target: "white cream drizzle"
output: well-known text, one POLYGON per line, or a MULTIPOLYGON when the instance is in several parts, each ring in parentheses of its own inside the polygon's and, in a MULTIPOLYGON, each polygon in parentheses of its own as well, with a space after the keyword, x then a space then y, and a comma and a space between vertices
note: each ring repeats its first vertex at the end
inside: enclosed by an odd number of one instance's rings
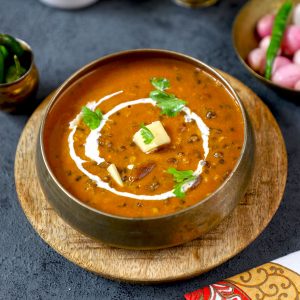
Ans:
MULTIPOLYGON (((98 149, 98 139, 99 139, 101 135, 101 131, 109 119, 109 117, 118 111, 130 105, 143 104, 149 103, 155 106, 156 102, 149 98, 143 98, 145 99, 140 99, 132 101, 124 102, 116 106, 111 110, 104 115, 99 127, 91 131, 86 140, 85 149, 85 155, 91 159, 99 164, 105 161, 105 159, 101 157, 100 157, 98 149)), ((111 97, 117 94, 112 94, 111 97)), ((97 103, 102 103, 101 100, 97 103)))
MULTIPOLYGON (((186 113, 185 114, 184 119, 185 117, 185 122, 190 122, 193 120, 195 121, 201 133, 203 143, 204 155, 204 160, 200 160, 198 164, 197 169, 194 171, 193 175, 198 176, 202 173, 203 166, 203 162, 206 158, 208 156, 209 150, 209 129, 203 121, 201 117, 199 117, 196 113, 192 112, 191 112, 190 108, 186 107, 185 107, 181 110, 186 113)), ((188 183, 185 185, 188 187, 192 186, 195 181, 192 181, 188 183)), ((185 186, 182 188, 185 189, 185 186)))
MULTIPOLYGON (((77 126, 82 118, 82 111, 68 124, 71 131, 68 137, 69 148, 71 157, 80 171, 82 172, 97 184, 97 186, 120 196, 141 200, 164 200, 175 196, 173 190, 157 195, 139 195, 126 192, 121 192, 111 187, 108 183, 101 180, 101 178, 87 171, 83 166, 86 161, 77 156, 74 146, 74 136, 77 126)), ((106 160, 100 156, 98 148, 98 140, 101 135, 101 131, 109 119, 109 117, 118 111, 130 105, 145 104, 151 104, 156 107, 156 102, 150 98, 144 98, 140 99, 124 102, 117 105, 111 110, 104 115, 99 127, 91 131, 86 140, 85 147, 85 155, 93 161, 99 164, 106 160)), ((191 111, 188 107, 184 107, 182 110, 185 114, 184 118, 187 123, 193 120, 196 122, 197 126, 201 133, 203 143, 204 155, 204 159, 199 161, 197 168, 193 173, 193 175, 198 176, 202 173, 203 166, 203 162, 206 158, 209 152, 208 141, 209 143, 209 129, 198 115, 191 111)), ((106 96, 97 101, 89 102, 86 106, 94 111, 101 103, 113 97, 122 93, 124 91, 120 91, 106 96)), ((187 183, 182 187, 184 191, 188 190, 193 185, 196 180, 194 180, 187 183)), ((131 169, 133 165, 129 165, 128 168, 131 169)))
MULTIPOLYGON (((100 126, 97 128, 91 131, 89 135, 86 140, 85 147, 85 155, 96 162, 98 164, 99 164, 105 161, 105 159, 99 156, 98 145, 98 140, 101 135, 100 132, 102 129, 104 125, 101 128, 101 123, 100 126)), ((94 102, 89 102, 86 106, 92 110, 94 111, 96 108, 98 106, 105 101, 113 97, 122 93, 123 93, 123 91, 119 91, 117 92, 109 95, 102 98, 97 102, 93 101, 94 102)), ((108 119, 107 114, 103 116, 103 120, 106 120, 107 117, 108 119)), ((102 122, 100 122, 104 124, 106 123, 102 122)))

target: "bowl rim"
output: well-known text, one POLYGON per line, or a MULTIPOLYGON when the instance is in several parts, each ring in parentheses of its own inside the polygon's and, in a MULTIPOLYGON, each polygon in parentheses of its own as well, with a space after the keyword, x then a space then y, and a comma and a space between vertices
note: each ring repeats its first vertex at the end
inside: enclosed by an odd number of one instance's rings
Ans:
POLYGON ((32 49, 28 43, 21 39, 17 38, 15 38, 21 45, 24 50, 29 52, 31 57, 30 66, 26 72, 18 79, 12 82, 8 83, 0 83, 0 88, 4 88, 12 86, 19 83, 21 81, 26 77, 29 75, 33 68, 34 64, 34 54, 32 50, 32 49))
POLYGON ((280 89, 287 92, 298 94, 300 95, 300 91, 290 88, 279 85, 275 83, 271 80, 267 79, 263 76, 256 72, 247 64, 246 59, 243 58, 240 53, 238 49, 236 44, 236 40, 235 36, 237 31, 237 23, 242 14, 247 8, 252 6, 255 1, 248 1, 248 2, 244 4, 238 12, 235 18, 234 19, 232 28, 231 33, 231 38, 233 43, 233 47, 237 56, 239 60, 242 64, 248 71, 249 72, 258 79, 262 81, 266 84, 271 86, 274 88, 280 89))
POLYGON ((75 72, 60 85, 51 98, 43 115, 38 138, 38 146, 40 147, 42 159, 48 173, 59 189, 70 199, 84 208, 102 216, 113 219, 135 221, 153 221, 162 219, 171 218, 184 214, 198 206, 202 205, 218 194, 233 176, 240 165, 245 153, 246 147, 248 143, 248 133, 251 129, 248 123, 248 119, 243 105, 238 95, 230 84, 218 71, 199 60, 188 55, 173 51, 164 49, 146 48, 141 49, 134 49, 121 51, 103 56, 85 65, 75 72), (243 145, 239 157, 234 166, 231 172, 221 185, 208 196, 192 205, 180 210, 167 214, 149 217, 129 217, 108 213, 97 209, 84 203, 78 198, 71 194, 58 180, 53 173, 47 161, 43 140, 44 130, 48 114, 54 105, 59 99, 60 94, 67 88, 78 80, 78 76, 83 76, 92 71, 93 66, 110 59, 114 59, 121 58, 128 55, 141 54, 140 53, 170 55, 170 58, 185 59, 183 60, 199 66, 213 77, 219 80, 238 105, 242 115, 244 126, 244 134, 243 145))

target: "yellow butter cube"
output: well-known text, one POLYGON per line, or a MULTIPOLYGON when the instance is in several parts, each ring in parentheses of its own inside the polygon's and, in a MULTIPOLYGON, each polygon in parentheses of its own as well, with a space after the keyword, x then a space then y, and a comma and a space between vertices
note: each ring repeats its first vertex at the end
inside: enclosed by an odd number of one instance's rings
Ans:
POLYGON ((116 164, 111 164, 107 169, 107 170, 111 176, 116 182, 119 186, 123 186, 123 182, 119 173, 115 165, 116 164))
POLYGON ((133 142, 145 153, 149 153, 154 151, 161 146, 168 144, 172 141, 171 140, 163 126, 161 122, 160 121, 156 121, 146 126, 152 133, 154 137, 154 139, 149 144, 145 144, 144 140, 141 134, 141 129, 133 135, 133 142))

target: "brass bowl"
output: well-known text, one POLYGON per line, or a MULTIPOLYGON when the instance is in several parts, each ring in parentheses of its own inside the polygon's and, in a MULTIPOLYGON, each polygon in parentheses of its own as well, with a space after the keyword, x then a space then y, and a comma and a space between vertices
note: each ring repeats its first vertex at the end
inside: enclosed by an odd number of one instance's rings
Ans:
POLYGON ((18 80, 11 83, 6 83, 0 84, 0 109, 5 111, 12 112, 26 104, 27 100, 34 98, 37 90, 39 81, 39 77, 37 69, 34 62, 34 56, 31 47, 25 42, 17 38, 18 41, 26 52, 27 58, 30 63, 30 65, 26 73, 20 78, 18 80))
POLYGON ((217 3, 219 1, 217 0, 172 0, 178 5, 190 8, 195 8, 208 7, 213 5, 217 3))
MULTIPOLYGON (((300 91, 298 91, 280 86, 260 75, 250 68, 246 61, 248 55, 254 48, 258 47, 259 41, 256 32, 256 25, 260 18, 269 13, 276 13, 285 0, 253 0, 247 2, 240 11, 236 18, 234 22, 232 33, 233 42, 236 53, 239 59, 246 69, 259 80, 266 85, 270 87, 283 96, 291 100, 299 100, 300 95, 300 91)), ((292 0, 293 3, 296 4, 300 3, 300 0, 292 0)))
POLYGON ((238 96, 228 82, 212 68, 198 60, 182 54, 165 50, 143 49, 122 52, 103 57, 89 64, 78 71, 61 85, 55 93, 47 108, 41 124, 37 146, 36 165, 39 181, 46 198, 61 217, 73 227, 79 231, 95 239, 116 247, 135 249, 155 249, 168 247, 184 243, 196 238, 210 230, 220 223, 235 207, 243 196, 248 183, 251 177, 251 172, 253 164, 254 144, 251 126, 238 96), (60 97, 66 89, 75 84, 81 78, 108 63, 128 58, 133 58, 137 60, 146 57, 172 58, 190 63, 204 70, 222 83, 234 98, 242 113, 245 126, 244 131, 244 143, 240 157, 233 171, 222 185, 212 194, 198 203, 183 210, 167 215, 145 218, 133 218, 117 216, 102 212, 83 203, 68 192, 55 177, 48 164, 43 143, 44 139, 44 130, 48 115, 55 103, 60 101, 60 97))

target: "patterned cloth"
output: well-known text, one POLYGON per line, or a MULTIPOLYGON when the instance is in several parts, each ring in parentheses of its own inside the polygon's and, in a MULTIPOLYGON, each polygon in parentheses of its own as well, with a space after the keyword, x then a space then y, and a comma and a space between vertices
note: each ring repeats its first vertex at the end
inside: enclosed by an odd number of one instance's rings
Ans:
POLYGON ((300 300, 300 251, 296 252, 276 260, 227 279, 192 292, 185 295, 185 300, 241 300, 256 299, 273 300, 277 299, 300 300))

